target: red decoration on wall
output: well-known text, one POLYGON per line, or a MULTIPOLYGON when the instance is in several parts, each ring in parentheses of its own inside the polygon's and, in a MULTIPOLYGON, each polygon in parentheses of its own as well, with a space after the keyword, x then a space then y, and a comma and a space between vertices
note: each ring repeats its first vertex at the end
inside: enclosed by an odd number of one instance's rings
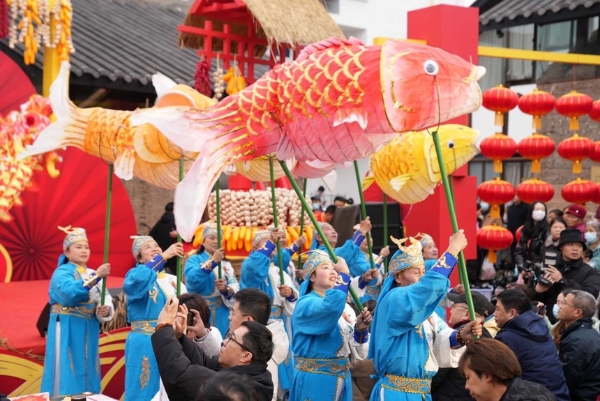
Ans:
POLYGON ((517 186, 516 191, 519 198, 524 202, 530 204, 534 203, 536 201, 540 201, 545 203, 550 201, 554 195, 554 190, 553 186, 537 178, 534 178, 524 181, 517 186))
POLYGON ((497 260, 497 256, 496 252, 499 250, 505 249, 510 247, 513 241, 513 235, 509 230, 503 227, 495 225, 490 225, 481 228, 477 233, 477 243, 480 247, 489 250, 488 258, 491 263, 495 263, 497 260))
POLYGON ((533 92, 523 95, 518 102, 518 107, 522 112, 533 116, 533 128, 537 130, 541 130, 541 116, 548 114, 553 110, 556 102, 555 98, 549 93, 536 88, 533 92))
POLYGON ((588 180, 584 180, 579 177, 574 180, 564 185, 561 191, 561 195, 564 200, 570 203, 581 204, 583 205, 587 202, 591 201, 596 198, 598 190, 597 184, 593 182, 588 180))
POLYGON ((491 209, 490 213, 492 218, 500 218, 500 205, 509 202, 514 198, 515 190, 512 184, 497 177, 492 180, 486 181, 479 185, 477 192, 478 197, 483 201, 488 203, 491 205, 491 209))
POLYGON ((595 143, 588 138, 582 137, 576 134, 571 137, 564 140, 560 143, 557 150, 560 157, 569 160, 573 162, 572 172, 579 175, 582 171, 582 160, 589 157, 594 149, 595 143))
POLYGON ((513 138, 510 137, 501 133, 497 133, 492 136, 485 138, 480 144, 480 150, 481 154, 493 160, 494 171, 498 173, 502 173, 502 161, 511 157, 516 153, 517 145, 513 138))
POLYGON ((504 122, 504 114, 513 109, 517 106, 519 99, 517 93, 499 84, 497 87, 486 90, 483 94, 483 107, 484 107, 495 112, 495 125, 503 126, 504 122))
POLYGON ((521 140, 517 146, 518 153, 523 157, 532 160, 531 169, 532 173, 539 173, 541 170, 541 159, 548 157, 554 152, 555 144, 553 140, 547 136, 536 133, 521 140))
POLYGON ((562 115, 570 118, 569 129, 573 131, 579 130, 579 123, 578 118, 587 114, 592 110, 593 105, 593 101, 591 97, 587 95, 574 90, 558 99, 555 106, 558 113, 562 115))

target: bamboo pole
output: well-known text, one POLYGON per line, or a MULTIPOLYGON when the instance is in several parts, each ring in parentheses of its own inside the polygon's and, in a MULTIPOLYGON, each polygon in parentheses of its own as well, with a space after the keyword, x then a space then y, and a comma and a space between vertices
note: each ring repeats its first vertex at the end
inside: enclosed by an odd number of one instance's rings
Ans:
MULTIPOLYGON (((274 171, 274 166, 273 157, 269 157, 270 181, 272 199, 273 219, 273 223, 276 230, 278 227, 278 219, 276 201, 274 171)), ((285 284, 284 276, 283 259, 279 239, 276 244, 278 262, 279 266, 280 284, 283 285, 285 284)))
MULTIPOLYGON (((361 182, 362 182, 357 161, 354 161, 354 166, 356 178, 359 190, 360 206, 361 210, 362 220, 365 220, 367 217, 366 210, 366 206, 364 200, 364 195, 361 189, 361 182)), ((372 252, 371 235, 370 231, 366 233, 366 237, 368 253, 371 269, 375 268, 374 258, 372 252)))
MULTIPOLYGON (((110 232, 110 224, 112 196, 112 182, 114 167, 111 162, 108 166, 108 179, 106 203, 105 222, 104 250, 103 263, 108 263, 109 254, 110 232)), ((107 284, 107 277, 104 277, 102 283, 101 300, 100 304, 103 305, 105 304, 105 296, 107 284)))
MULTIPOLYGON (((177 260, 176 275, 177 279, 176 290, 177 296, 181 295, 182 270, 182 260, 179 256, 177 260)), ((184 171, 184 160, 183 155, 179 160, 179 182, 183 181, 184 171)), ((178 243, 182 243, 182 238, 178 232, 177 241, 178 243)))
MULTIPOLYGON (((220 185, 219 180, 217 180, 215 189, 216 191, 216 205, 217 235, 217 239, 218 249, 222 248, 222 244, 221 221, 221 217, 220 194, 220 185)), ((222 263, 220 260, 218 263, 218 279, 222 279, 222 263)))

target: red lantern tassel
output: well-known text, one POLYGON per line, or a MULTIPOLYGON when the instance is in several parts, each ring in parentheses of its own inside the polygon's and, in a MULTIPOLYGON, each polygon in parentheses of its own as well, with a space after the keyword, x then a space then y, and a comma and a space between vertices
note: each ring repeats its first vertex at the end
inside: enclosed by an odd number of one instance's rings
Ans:
POLYGON ((495 264, 497 261, 497 254, 496 250, 489 250, 488 253, 488 261, 491 263, 495 264))
POLYGON ((575 174, 581 174, 582 172, 582 164, 580 160, 575 160, 573 163, 572 169, 572 173, 575 174))
POLYGON ((496 112, 495 117, 495 125, 499 126, 503 126, 504 124, 504 116, 502 112, 496 112))
POLYGON ((8 5, 6 0, 0 0, 0 39, 6 38, 8 36, 9 32, 9 12, 8 5))
POLYGON ((494 159, 493 166, 494 172, 498 173, 502 173, 503 171, 503 164, 502 160, 496 159, 494 159))
POLYGON ((579 126, 578 117, 571 117, 569 125, 569 129, 572 131, 578 131, 580 127, 579 126))
POLYGON ((492 204, 490 214, 492 218, 500 218, 500 205, 498 204, 492 204))
POLYGON ((541 128, 541 116, 539 115, 534 115, 533 118, 533 128, 537 131, 539 131, 541 128))
POLYGON ((531 171, 533 173, 539 173, 541 170, 541 160, 537 159, 533 159, 535 160, 532 160, 531 171))

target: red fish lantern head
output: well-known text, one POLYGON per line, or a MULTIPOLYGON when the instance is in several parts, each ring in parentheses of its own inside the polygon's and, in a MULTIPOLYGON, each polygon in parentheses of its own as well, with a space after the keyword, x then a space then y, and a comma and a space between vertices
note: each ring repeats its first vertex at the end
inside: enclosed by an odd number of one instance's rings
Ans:
POLYGON ((578 178, 564 185, 561 191, 561 195, 564 200, 570 203, 585 205, 585 203, 590 201, 596 198, 598 189, 597 185, 593 182, 588 180, 584 180, 578 177, 578 178))
POLYGON ((490 215, 494 218, 500 218, 500 205, 509 202, 514 198, 515 190, 512 184, 497 177, 495 179, 483 182, 477 189, 477 196, 483 201, 492 205, 490 215))
POLYGON ((495 125, 503 126, 504 122, 504 114, 515 108, 517 106, 519 99, 517 93, 499 84, 497 87, 486 90, 483 94, 483 107, 484 107, 495 112, 495 125))
POLYGON ((541 116, 548 114, 553 110, 556 102, 555 98, 549 93, 536 88, 533 92, 523 95, 518 102, 518 107, 522 112, 533 116, 533 128, 537 130, 541 130, 541 116))
POLYGON ((485 249, 489 250, 488 258, 491 263, 495 263, 497 260, 496 252, 499 250, 509 248, 513 241, 513 235, 509 230, 501 226, 494 225, 490 225, 481 228, 477 233, 477 245, 485 249))
POLYGON ((553 186, 537 178, 534 178, 524 181, 517 186, 516 191, 519 198, 524 202, 530 204, 534 203, 536 201, 540 201, 546 203, 552 199, 554 195, 554 190, 553 186))
POLYGON ((517 148, 516 142, 510 137, 501 133, 497 133, 485 139, 479 144, 481 154, 493 160, 494 172, 502 173, 502 161, 513 156, 516 152, 517 148))
POLYGON ((548 157, 554 152, 555 144, 553 140, 547 136, 536 133, 521 140, 518 144, 517 148, 520 155, 525 158, 532 160, 532 164, 531 169, 532 173, 539 173, 541 170, 541 159, 548 157))
POLYGON ((578 118, 587 114, 592 110, 593 105, 593 101, 591 97, 585 94, 574 91, 560 97, 556 102, 556 111, 563 116, 570 118, 569 128, 571 131, 575 131, 579 130, 579 123, 578 118))
POLYGON ((560 157, 572 161, 573 165, 572 172, 579 175, 582 171, 582 160, 589 157, 593 151, 595 145, 593 141, 588 138, 582 137, 576 134, 571 137, 564 140, 560 143, 557 150, 560 157))

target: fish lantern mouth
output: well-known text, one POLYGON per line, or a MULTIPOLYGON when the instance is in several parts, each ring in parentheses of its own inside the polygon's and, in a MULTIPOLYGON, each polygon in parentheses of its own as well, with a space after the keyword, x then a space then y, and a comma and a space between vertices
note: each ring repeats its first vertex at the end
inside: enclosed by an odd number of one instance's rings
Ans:
POLYGON ((478 82, 486 73, 486 68, 482 66, 476 66, 477 70, 475 78, 475 81, 478 82))

